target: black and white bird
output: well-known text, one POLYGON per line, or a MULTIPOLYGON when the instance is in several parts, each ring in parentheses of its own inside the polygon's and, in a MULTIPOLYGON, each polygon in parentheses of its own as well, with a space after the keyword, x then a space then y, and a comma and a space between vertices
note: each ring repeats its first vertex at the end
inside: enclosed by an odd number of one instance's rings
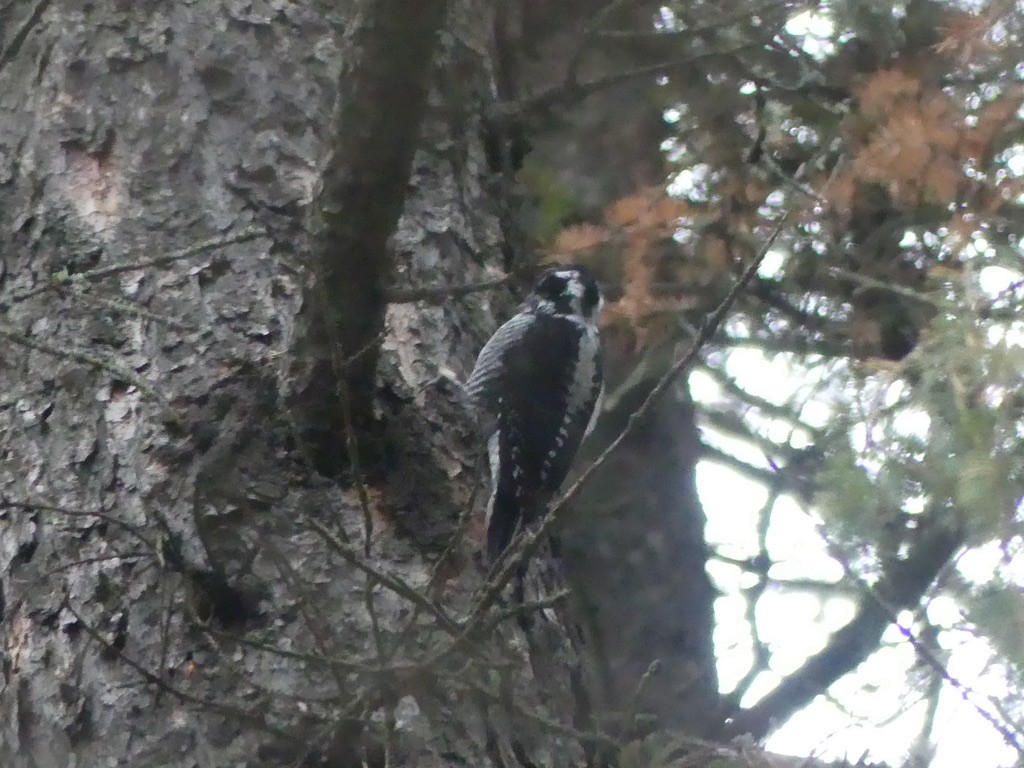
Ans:
POLYGON ((497 560, 520 528, 541 519, 569 471, 583 438, 593 427, 603 389, 602 361, 598 321, 603 299, 594 276, 583 266, 571 265, 551 268, 541 276, 516 314, 495 332, 481 351, 465 386, 486 432, 492 487, 487 509, 487 553, 492 562, 497 560))

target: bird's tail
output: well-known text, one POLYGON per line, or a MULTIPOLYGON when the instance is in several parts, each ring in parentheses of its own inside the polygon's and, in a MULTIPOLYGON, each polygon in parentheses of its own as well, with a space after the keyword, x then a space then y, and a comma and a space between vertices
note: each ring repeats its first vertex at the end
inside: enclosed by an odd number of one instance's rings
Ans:
POLYGON ((521 501, 511 489, 503 487, 503 483, 499 482, 494 494, 487 516, 487 552, 489 561, 493 563, 497 561, 511 542, 522 521, 521 501))

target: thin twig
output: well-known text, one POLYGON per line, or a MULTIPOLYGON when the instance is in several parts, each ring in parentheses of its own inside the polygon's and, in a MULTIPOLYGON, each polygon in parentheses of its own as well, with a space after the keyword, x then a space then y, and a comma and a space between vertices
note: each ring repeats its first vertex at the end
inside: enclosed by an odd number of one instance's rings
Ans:
POLYGON ((771 12, 779 12, 780 18, 785 18, 787 5, 776 0, 769 0, 767 2, 750 7, 742 6, 710 22, 693 24, 689 26, 672 29, 632 30, 597 30, 595 36, 599 38, 633 42, 649 40, 670 39, 683 40, 717 31, 743 20, 749 21, 752 16, 763 16, 771 12))
POLYGON ((786 4, 773 0, 750 7, 740 7, 709 22, 694 24, 684 28, 670 29, 651 29, 635 30, 608 30, 604 28, 609 18, 629 2, 622 0, 612 0, 595 14, 583 31, 571 56, 565 79, 567 87, 578 83, 578 72, 584 56, 595 40, 606 40, 630 43, 642 42, 655 43, 671 42, 682 46, 685 42, 714 33, 740 21, 749 20, 752 16, 781 11, 780 16, 785 18, 786 4))
POLYGON ((255 710, 249 711, 214 700, 188 693, 173 686, 144 666, 127 655, 120 649, 107 640, 100 631, 84 618, 71 604, 69 595, 65 594, 60 608, 69 612, 83 628, 87 635, 100 645, 106 651, 112 654, 148 682, 182 702, 192 704, 204 709, 241 722, 245 722, 290 743, 296 742, 296 736, 268 722, 265 715, 255 710))
POLYGON ((369 497, 362 468, 351 408, 351 400, 346 376, 344 370, 344 361, 341 359, 336 345, 332 345, 332 356, 334 364, 338 398, 341 410, 345 434, 345 445, 352 476, 355 484, 360 505, 363 513, 364 533, 363 553, 365 557, 370 557, 374 522, 369 497))
MULTIPOLYGON (((268 558, 277 568, 296 593, 298 608, 304 619, 314 643, 321 655, 325 657, 329 655, 333 656, 334 650, 328 648, 328 638, 332 635, 325 623, 313 620, 321 618, 314 611, 310 593, 300 575, 293 567, 271 536, 267 536, 259 545, 268 558)), ((343 694, 346 688, 343 674, 337 665, 331 666, 339 694, 343 694)))
POLYGON ((943 304, 939 300, 899 284, 884 281, 834 266, 829 268, 829 273, 835 276, 852 282, 862 287, 886 291, 918 302, 927 304, 931 306, 939 307, 943 304))
POLYGON ((388 333, 388 329, 386 328, 371 339, 359 349, 341 360, 338 365, 342 370, 346 370, 368 352, 385 339, 388 333))
POLYGON ((456 551, 464 540, 467 532, 473 520, 477 496, 483 485, 485 473, 477 470, 473 475, 475 480, 470 490, 469 498, 463 508, 456 526, 432 567, 427 583, 433 588, 437 587, 441 570, 454 555, 456 551))
MULTIPOLYGON (((381 668, 372 663, 372 659, 352 659, 326 655, 321 652, 314 653, 294 650, 258 640, 254 638, 220 630, 193 619, 189 625, 194 629, 202 632, 213 638, 244 646, 269 655, 304 663, 318 670, 325 669, 340 675, 355 673, 378 676, 387 672, 403 672, 412 668, 408 664, 400 663, 388 668, 381 668)), ((338 696, 343 696, 345 691, 339 690, 338 696)))
POLYGON ((623 71, 602 75, 586 81, 574 83, 562 83, 542 89, 536 93, 515 101, 498 104, 493 109, 493 117, 499 120, 511 118, 519 115, 543 111, 561 103, 577 101, 598 91, 634 80, 652 77, 686 69, 701 60, 733 54, 752 47, 752 43, 744 43, 724 49, 704 52, 688 57, 646 65, 623 71))
POLYGON ((526 616, 532 613, 538 613, 548 608, 555 607, 564 602, 571 594, 571 590, 566 587, 540 599, 513 604, 496 613, 492 618, 489 627, 495 628, 507 619, 520 616, 526 616))
POLYGON ((510 274, 496 279, 458 285, 444 285, 440 284, 406 288, 394 288, 387 291, 386 296, 389 303, 409 303, 419 301, 431 301, 435 302, 448 298, 457 298, 471 294, 503 287, 509 284, 514 276, 510 274))
MULTIPOLYGON (((382 330, 363 345, 346 357, 345 352, 337 338, 333 338, 328 341, 331 366, 335 382, 335 392, 337 397, 343 424, 345 449, 352 477, 363 514, 364 532, 364 556, 370 556, 374 523, 369 497, 363 472, 351 406, 351 394, 348 383, 347 370, 350 365, 379 344, 386 332, 382 330)), ((325 313, 330 301, 327 291, 322 281, 317 281, 315 287, 315 295, 325 313)), ((344 539, 343 522, 339 517, 338 525, 344 539)))
MULTIPOLYGON (((158 670, 162 680, 167 668, 167 663, 170 647, 170 626, 173 619, 174 597, 174 591, 170 587, 168 581, 164 580, 162 587, 164 595, 164 609, 161 624, 161 631, 158 670)), ((164 689, 158 689, 154 697, 154 704, 159 704, 164 689)))
MULTIPOLYGON (((376 603, 373 592, 377 582, 368 574, 364 574, 365 578, 364 591, 364 602, 370 621, 371 634, 378 664, 382 667, 386 667, 389 659, 376 608, 376 603)), ((395 725, 393 697, 389 696, 383 703, 384 721, 384 768, 391 768, 394 745, 394 735, 395 725)), ((367 555, 369 545, 367 542, 367 555)))
POLYGON ((621 748, 622 744, 609 734, 599 731, 582 731, 563 724, 543 716, 534 707, 520 706, 513 698, 502 696, 487 686, 476 683, 463 683, 467 689, 480 696, 488 702, 503 707, 511 707, 519 717, 534 723, 550 733, 572 739, 581 743, 598 743, 616 750, 621 748))
MULTIPOLYGON (((195 327, 187 325, 172 317, 153 312, 135 303, 121 299, 94 296, 87 292, 76 292, 75 296, 86 303, 104 307, 114 312, 125 314, 164 325, 181 332, 195 332, 199 330, 195 327)), ((77 288, 82 283, 76 283, 77 288)))
POLYGON ((33 577, 35 579, 43 580, 75 567, 114 560, 121 560, 127 562, 134 562, 145 557, 148 557, 148 553, 137 551, 123 553, 113 553, 89 557, 71 561, 64 562, 33 577))
POLYGON ((0 509, 23 510, 29 512, 53 512, 70 518, 81 517, 92 517, 121 528, 134 536, 151 550, 154 554, 158 555, 160 550, 157 545, 150 541, 143 530, 139 527, 104 512, 97 511, 73 510, 54 505, 43 503, 0 498, 0 509))
POLYGON ((601 31, 607 20, 617 11, 627 5, 629 0, 611 0, 597 12, 585 27, 581 34, 575 49, 570 58, 564 82, 569 86, 578 84, 578 70, 584 56, 597 33, 601 31))
POLYGON ((459 631, 459 625, 442 607, 419 592, 410 585, 372 566, 333 535, 324 525, 314 518, 306 516, 306 524, 319 534, 329 548, 350 565, 371 576, 379 583, 414 605, 418 605, 436 618, 440 626, 450 634, 459 631))
POLYGON ((235 233, 208 239, 191 245, 165 255, 112 265, 74 274, 59 273, 51 276, 47 284, 12 297, 11 303, 19 303, 46 292, 70 286, 77 282, 92 281, 118 274, 167 264, 191 258, 210 250, 266 236, 266 232, 261 228, 250 227, 235 233))
MULTIPOLYGON (((745 591, 745 620, 749 627, 754 658, 749 669, 734 687, 731 697, 738 703, 748 691, 756 678, 769 667, 770 655, 768 646, 762 638, 759 629, 759 625, 756 619, 758 602, 768 588, 769 582, 766 568, 753 571, 757 576, 754 586, 745 591)), ((767 538, 772 511, 781 493, 781 484, 774 484, 770 487, 768 497, 758 513, 757 533, 758 539, 758 559, 765 563, 770 562, 767 544, 767 538)), ((751 568, 744 568, 750 573, 751 568)))
POLYGON ((131 384, 164 406, 168 407, 167 399, 148 382, 136 373, 113 362, 84 351, 72 349, 63 349, 48 343, 31 339, 11 329, 0 326, 0 337, 18 345, 62 359, 80 363, 96 369, 105 371, 116 378, 131 384))
MULTIPOLYGON (((643 674, 638 681, 623 710, 622 723, 623 728, 632 728, 635 724, 637 718, 640 713, 640 706, 643 694, 649 682, 661 670, 661 660, 656 658, 652 660, 643 674)), ((628 738, 632 735, 627 732, 623 733, 628 738)))

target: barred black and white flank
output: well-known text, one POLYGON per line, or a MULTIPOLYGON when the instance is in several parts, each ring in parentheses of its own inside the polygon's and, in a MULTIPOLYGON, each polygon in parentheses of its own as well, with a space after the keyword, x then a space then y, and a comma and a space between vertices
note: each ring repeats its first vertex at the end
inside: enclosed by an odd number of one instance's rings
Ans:
POLYGON ((592 427, 603 385, 598 318, 603 301, 596 281, 589 271, 577 265, 552 268, 543 274, 515 316, 499 328, 482 349, 466 386, 486 430, 492 485, 487 511, 487 551, 492 562, 501 555, 518 529, 539 519, 566 477, 582 441, 592 427))

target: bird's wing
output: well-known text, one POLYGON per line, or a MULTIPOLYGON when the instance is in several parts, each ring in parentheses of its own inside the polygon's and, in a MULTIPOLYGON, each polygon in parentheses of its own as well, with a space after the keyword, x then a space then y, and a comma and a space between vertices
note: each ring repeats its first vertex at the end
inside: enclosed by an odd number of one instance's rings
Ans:
POLYGON ((466 389, 476 408, 492 412, 496 411, 498 397, 502 394, 500 385, 506 378, 509 353, 524 339, 535 316, 531 314, 521 312, 507 321, 492 335, 479 354, 473 370, 465 385, 466 389))

